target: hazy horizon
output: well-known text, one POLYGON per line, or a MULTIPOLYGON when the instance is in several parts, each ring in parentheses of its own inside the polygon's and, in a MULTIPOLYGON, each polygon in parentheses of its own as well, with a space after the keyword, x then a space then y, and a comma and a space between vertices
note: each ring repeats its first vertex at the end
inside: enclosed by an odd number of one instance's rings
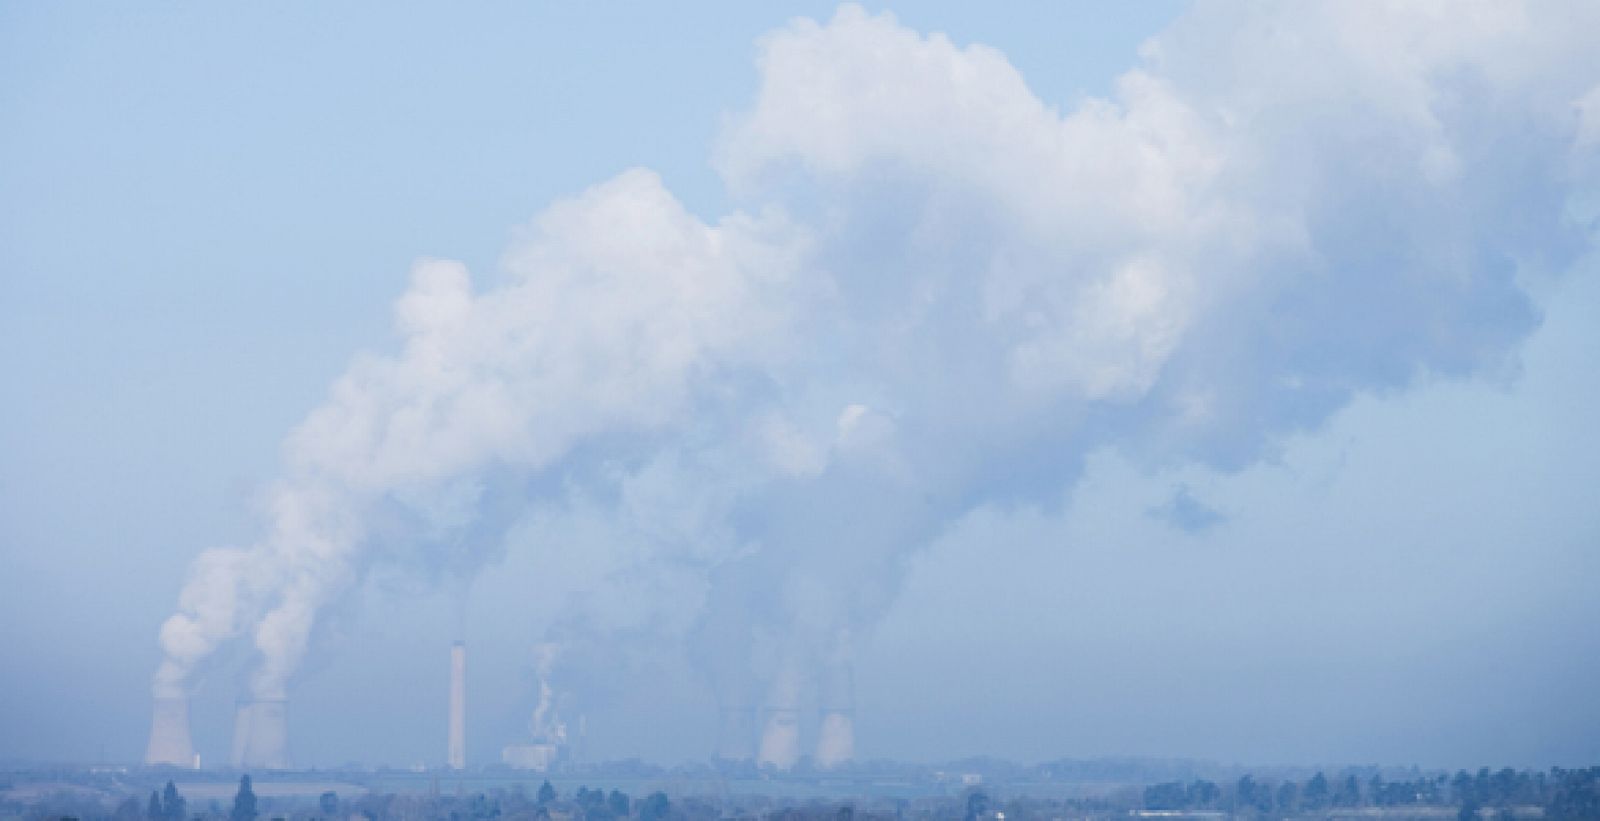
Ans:
POLYGON ((11 384, 0 407, 0 761, 141 761, 152 730, 152 695, 187 698, 194 749, 208 765, 230 760, 237 703, 286 698, 288 759, 296 766, 444 764, 451 642, 466 642, 466 762, 499 762, 503 747, 562 736, 587 760, 702 761, 717 753, 872 760, 1173 758, 1254 766, 1546 767, 1600 762, 1600 441, 1592 422, 1600 402, 1600 49, 1600 7, 1582 2, 1159 4, 921 4, 569 8, 513 4, 224 7, 11 4, 0 9, 0 357, 11 384))

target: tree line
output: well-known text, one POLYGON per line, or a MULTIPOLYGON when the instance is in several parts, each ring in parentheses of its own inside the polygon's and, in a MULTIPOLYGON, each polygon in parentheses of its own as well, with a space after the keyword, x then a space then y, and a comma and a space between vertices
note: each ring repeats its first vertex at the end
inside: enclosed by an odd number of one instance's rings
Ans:
POLYGON ((1600 767, 1567 770, 1559 767, 1546 771, 1520 771, 1508 768, 1493 772, 1484 767, 1474 774, 1465 771, 1399 780, 1386 780, 1378 773, 1365 780, 1352 773, 1330 779, 1322 771, 1303 781, 1259 782, 1249 774, 1228 785, 1205 780, 1154 784, 1143 789, 1142 806, 1147 810, 1222 811, 1238 815, 1281 816, 1330 810, 1372 807, 1441 806, 1458 807, 1460 818, 1477 818, 1483 810, 1509 810, 1515 807, 1540 807, 1547 819, 1600 819, 1600 767))
POLYGON ((1000 821, 1048 821, 1065 817, 1125 819, 1135 811, 1213 812, 1243 819, 1314 818, 1365 812, 1370 808, 1428 808, 1426 815, 1437 816, 1439 808, 1450 808, 1462 820, 1537 815, 1549 820, 1600 819, 1600 766, 1583 769, 1513 770, 1420 774, 1388 779, 1371 771, 1343 771, 1332 776, 1319 772, 1307 779, 1270 779, 1247 775, 1224 783, 1201 778, 1121 788, 1094 797, 1033 798, 1022 792, 1007 797, 1004 784, 973 786, 956 795, 930 795, 922 798, 794 799, 757 795, 685 795, 673 800, 659 790, 639 799, 617 790, 582 787, 563 796, 547 780, 531 793, 520 786, 457 795, 368 793, 343 798, 327 791, 314 801, 303 798, 258 799, 249 776, 242 777, 231 804, 212 800, 202 807, 186 799, 172 781, 143 799, 129 796, 114 808, 70 791, 22 807, 0 799, 0 818, 111 818, 122 821, 325 821, 332 819, 435 819, 447 821, 714 821, 732 818, 769 821, 1000 821))

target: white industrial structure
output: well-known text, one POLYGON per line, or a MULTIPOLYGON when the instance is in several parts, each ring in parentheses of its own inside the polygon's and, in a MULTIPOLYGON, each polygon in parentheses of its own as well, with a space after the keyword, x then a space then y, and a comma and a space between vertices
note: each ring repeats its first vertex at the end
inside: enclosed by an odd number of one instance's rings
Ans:
POLYGON ((231 762, 235 769, 287 769, 289 765, 287 746, 287 702, 281 699, 263 699, 241 703, 237 708, 231 762))
MULTIPOLYGON (((822 662, 821 671, 809 664, 786 663, 770 682, 764 706, 759 711, 747 701, 722 708, 716 755, 728 761, 752 761, 768 769, 791 770, 801 762, 803 715, 815 708, 821 719, 804 730, 816 727, 813 762, 821 770, 843 766, 855 757, 853 680, 847 649, 822 662)), ((550 674, 557 649, 554 644, 542 644, 534 651, 539 678, 538 703, 530 720, 531 742, 505 746, 501 761, 512 768, 548 771, 568 761, 573 754, 567 724, 560 716, 550 674)), ((238 703, 230 764, 237 769, 287 769, 290 765, 288 752, 287 705, 284 699, 258 699, 238 703)), ((144 760, 146 764, 199 768, 191 737, 188 697, 164 696, 155 699, 151 729, 144 760)), ((450 650, 446 766, 454 771, 466 769, 466 647, 463 641, 454 641, 450 650)))
POLYGON ((457 641, 451 646, 450 663, 450 683, 447 744, 447 764, 449 768, 456 770, 466 769, 465 741, 466 685, 466 650, 463 642, 457 641))
MULTIPOLYGON (((813 764, 820 769, 832 769, 847 764, 855 757, 853 671, 847 634, 840 634, 833 651, 818 670, 792 659, 780 668, 770 684, 755 761, 759 766, 779 770, 793 769, 801 759, 802 704, 815 706, 821 714, 816 730, 813 764), (815 692, 815 701, 803 697, 815 692)), ((730 730, 738 717, 725 712, 723 718, 724 734, 730 730)), ((735 747, 725 736, 719 745, 730 750, 735 747)))
POLYGON ((848 662, 835 662, 825 670, 820 690, 821 718, 814 761, 819 768, 830 769, 843 765, 854 758, 854 707, 852 669, 848 662))
MULTIPOLYGON (((550 680, 552 668, 560 648, 552 642, 544 642, 534 647, 534 658, 539 680, 538 702, 531 717, 529 726, 533 743, 508 745, 502 749, 502 762, 512 768, 547 772, 571 755, 567 726, 558 713, 556 696, 550 680)), ((582 724, 580 715, 580 736, 582 733, 582 724)))
POLYGON ((188 699, 180 696, 156 698, 151 729, 144 761, 148 765, 165 765, 181 767, 195 766, 196 759, 191 740, 188 699))

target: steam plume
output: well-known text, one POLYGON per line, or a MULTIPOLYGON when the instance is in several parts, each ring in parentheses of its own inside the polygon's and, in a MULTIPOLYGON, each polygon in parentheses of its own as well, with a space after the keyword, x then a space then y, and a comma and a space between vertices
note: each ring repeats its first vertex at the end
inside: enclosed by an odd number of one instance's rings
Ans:
POLYGON ((604 520, 595 529, 631 546, 616 562, 620 579, 690 568, 705 582, 704 605, 689 618, 700 658, 757 658, 752 670, 706 665, 730 710, 768 692, 763 760, 792 765, 791 714, 850 628, 869 625, 891 602, 905 558, 974 506, 1058 499, 1090 450, 1112 446, 1150 464, 1190 460, 1232 469, 1269 454, 1284 434, 1316 426, 1359 393, 1401 390, 1421 379, 1505 372, 1537 317, 1522 282, 1563 268, 1588 244, 1600 131, 1600 57, 1582 35, 1600 25, 1594 5, 1487 3, 1445 8, 1328 3, 1202 7, 1148 44, 1111 99, 1091 99, 1064 115, 1038 99, 998 51, 919 34, 848 5, 828 24, 800 20, 762 40, 758 98, 725 132, 715 162, 742 208, 711 225, 692 217, 649 171, 633 170, 547 209, 508 252, 502 277, 476 288, 459 262, 420 261, 395 309, 398 351, 359 357, 291 437, 260 542, 201 554, 162 634, 157 696, 182 697, 219 643, 249 633, 258 652, 254 696, 281 699, 323 608, 392 554, 384 528, 412 533, 415 552, 469 576, 485 554, 460 545, 497 544, 520 516, 604 520))

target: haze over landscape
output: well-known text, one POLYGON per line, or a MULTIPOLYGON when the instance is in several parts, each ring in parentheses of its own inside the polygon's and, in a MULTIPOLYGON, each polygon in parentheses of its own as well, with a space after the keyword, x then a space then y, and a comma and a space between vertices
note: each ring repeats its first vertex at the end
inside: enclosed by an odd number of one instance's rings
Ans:
POLYGON ((1572 767, 1600 763, 1600 437, 1593 430, 1600 399, 1600 5, 1585 3, 1202 3, 630 6, 150 6, 7 4, 0 8, 0 360, 8 379, 0 414, 0 760, 268 767, 521 765, 546 762, 753 760, 776 771, 878 760, 1153 758, 1268 766, 1572 767), (467 715, 458 751, 446 752, 453 641, 467 715))

